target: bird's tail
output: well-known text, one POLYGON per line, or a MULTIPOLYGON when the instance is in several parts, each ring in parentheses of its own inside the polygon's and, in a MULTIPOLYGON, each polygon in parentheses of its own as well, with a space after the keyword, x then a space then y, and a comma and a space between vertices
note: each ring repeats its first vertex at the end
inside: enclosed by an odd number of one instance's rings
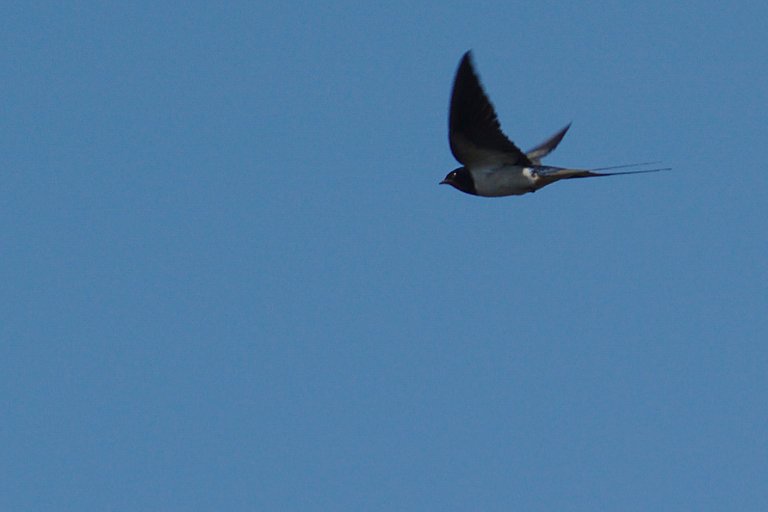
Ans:
POLYGON ((542 166, 536 169, 537 174, 547 182, 551 182, 563 179, 568 179, 620 175, 649 173, 672 170, 668 167, 661 168, 641 169, 629 171, 607 172, 602 171, 612 171, 616 169, 634 168, 661 163, 659 162, 646 162, 598 168, 588 169, 574 169, 542 166))
MULTIPOLYGON (((605 171, 628 168, 635 168, 645 166, 656 165, 662 163, 659 161, 653 161, 651 162, 636 163, 590 169, 593 171, 605 171)), ((646 173, 672 170, 669 166, 668 167, 660 168, 647 169, 632 171, 615 172, 611 173, 598 173, 602 175, 629 174, 646 173)))

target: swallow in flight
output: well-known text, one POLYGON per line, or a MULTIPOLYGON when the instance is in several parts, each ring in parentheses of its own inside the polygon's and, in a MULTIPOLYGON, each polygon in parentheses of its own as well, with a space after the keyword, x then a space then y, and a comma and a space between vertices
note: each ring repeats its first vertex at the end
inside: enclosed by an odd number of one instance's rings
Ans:
POLYGON ((502 133, 494 108, 483 90, 472 64, 470 51, 463 56, 457 71, 451 97, 449 121, 449 138, 451 151, 462 166, 450 172, 440 183, 448 184, 465 193, 488 197, 520 195, 538 190, 559 180, 568 179, 654 172, 670 169, 665 168, 617 172, 597 172, 622 168, 647 165, 653 162, 592 169, 577 169, 541 165, 541 159, 555 149, 569 129, 570 123, 543 143, 524 153, 502 133))

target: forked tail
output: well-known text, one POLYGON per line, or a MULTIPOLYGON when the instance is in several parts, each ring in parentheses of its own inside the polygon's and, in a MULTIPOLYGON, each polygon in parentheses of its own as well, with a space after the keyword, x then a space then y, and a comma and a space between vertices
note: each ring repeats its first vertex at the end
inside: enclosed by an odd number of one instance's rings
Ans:
POLYGON ((609 173, 595 172, 598 171, 604 171, 627 168, 633 168, 650 165, 661 164, 660 160, 651 162, 636 163, 590 169, 596 173, 593 175, 600 175, 605 176, 609 175, 632 174, 647 173, 671 170, 671 167, 647 169, 633 171, 613 172, 609 173))
POLYGON ((662 168, 643 169, 630 171, 608 172, 601 172, 617 169, 634 168, 649 165, 657 164, 660 162, 647 162, 643 163, 637 163, 590 169, 574 169, 543 166, 536 168, 536 173, 539 177, 540 188, 550 183, 564 179, 568 179, 619 175, 648 173, 672 170, 668 167, 662 168))

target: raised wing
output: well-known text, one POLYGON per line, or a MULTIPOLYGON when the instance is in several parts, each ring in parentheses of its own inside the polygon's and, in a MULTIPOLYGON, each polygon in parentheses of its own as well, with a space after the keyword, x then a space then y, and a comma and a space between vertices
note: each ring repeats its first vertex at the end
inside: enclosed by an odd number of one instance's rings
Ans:
POLYGON ((528 166, 532 164, 529 158, 506 137, 501 130, 494 108, 487 97, 472 66, 471 54, 468 50, 461 60, 454 82, 451 100, 449 122, 449 138, 451 150, 456 159, 467 167, 474 167, 502 164, 528 166))
POLYGON ((553 151, 559 144, 570 127, 571 122, 562 129, 556 133, 544 142, 532 149, 528 151, 526 155, 534 165, 541 165, 541 159, 553 151))

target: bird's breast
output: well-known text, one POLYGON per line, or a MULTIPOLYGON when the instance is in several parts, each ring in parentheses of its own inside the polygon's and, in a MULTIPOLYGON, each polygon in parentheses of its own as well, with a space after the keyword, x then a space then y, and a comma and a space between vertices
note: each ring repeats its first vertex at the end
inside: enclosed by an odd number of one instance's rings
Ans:
POLYGON ((479 169, 472 169, 471 171, 478 195, 492 197, 515 195, 521 195, 526 193, 535 191, 535 177, 531 168, 519 166, 502 166, 502 167, 479 169))

